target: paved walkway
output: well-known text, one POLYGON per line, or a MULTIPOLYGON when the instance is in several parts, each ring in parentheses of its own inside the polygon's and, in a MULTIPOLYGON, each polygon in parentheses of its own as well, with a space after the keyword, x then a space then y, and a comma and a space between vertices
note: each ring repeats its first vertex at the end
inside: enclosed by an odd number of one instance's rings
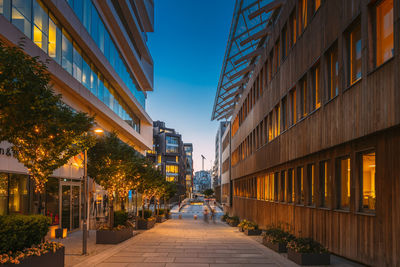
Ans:
MULTIPOLYGON (((193 215, 202 211, 203 206, 187 206, 183 215, 183 219, 178 219, 178 214, 174 214, 172 219, 161 224, 157 224, 155 228, 143 232, 131 239, 109 248, 105 251, 88 258, 76 266, 83 267, 95 266, 102 267, 195 267, 236 267, 247 266, 251 267, 266 266, 298 266, 287 259, 285 255, 276 253, 260 244, 260 237, 248 237, 238 231, 236 227, 231 227, 219 221, 215 223, 204 223, 201 214, 197 220, 193 220, 193 215)), ((332 266, 356 266, 337 257, 331 256, 332 266)))

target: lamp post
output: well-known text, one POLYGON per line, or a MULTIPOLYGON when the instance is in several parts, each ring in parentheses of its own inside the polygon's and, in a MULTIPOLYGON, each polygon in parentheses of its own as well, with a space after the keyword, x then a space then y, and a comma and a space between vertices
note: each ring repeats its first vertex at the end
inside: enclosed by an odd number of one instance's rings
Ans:
MULTIPOLYGON (((85 255, 87 254, 87 245, 88 229, 88 225, 89 211, 88 207, 89 203, 89 190, 88 186, 87 165, 87 151, 85 148, 84 153, 84 210, 82 230, 83 234, 82 238, 82 254, 85 255)), ((104 132, 104 130, 100 128, 97 128, 93 130, 94 133, 99 135, 100 134, 104 132)))

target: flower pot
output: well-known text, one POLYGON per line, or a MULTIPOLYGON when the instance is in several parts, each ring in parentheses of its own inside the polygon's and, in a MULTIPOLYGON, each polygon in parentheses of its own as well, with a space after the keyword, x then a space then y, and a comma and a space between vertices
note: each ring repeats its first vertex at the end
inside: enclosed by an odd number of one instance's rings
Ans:
POLYGON ((96 233, 96 244, 117 244, 122 242, 132 237, 133 237, 133 232, 132 228, 123 228, 125 229, 115 230, 97 230, 96 233))
POLYGON ((288 259, 289 259, 296 263, 300 265, 330 265, 330 254, 328 253, 319 254, 315 253, 299 253, 289 248, 288 251, 288 259))
POLYGON ((263 240, 263 244, 267 247, 275 251, 275 252, 282 253, 286 253, 287 251, 287 249, 286 244, 282 243, 273 243, 263 240))
POLYGON ((151 229, 155 225, 156 221, 155 219, 147 220, 142 219, 138 219, 137 223, 138 229, 145 230, 151 229))
POLYGON ((64 267, 65 249, 65 247, 60 248, 54 252, 51 251, 41 255, 42 256, 30 256, 25 258, 20 261, 20 264, 13 264, 9 263, 4 265, 0 265, 3 267, 64 267))
POLYGON ((261 231, 262 233, 261 229, 255 229, 251 230, 249 229, 245 229, 244 232, 246 235, 251 236, 261 235, 261 231))

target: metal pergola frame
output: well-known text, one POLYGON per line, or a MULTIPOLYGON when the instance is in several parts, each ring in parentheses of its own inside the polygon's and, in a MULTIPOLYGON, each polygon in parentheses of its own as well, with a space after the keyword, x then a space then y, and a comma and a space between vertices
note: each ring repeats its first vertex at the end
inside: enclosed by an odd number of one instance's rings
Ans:
POLYGON ((213 108, 211 120, 215 120, 228 119, 232 114, 237 102, 238 102, 243 91, 253 72, 256 61, 262 53, 264 48, 264 43, 270 32, 269 24, 272 11, 278 9, 284 4, 286 0, 236 0, 234 12, 223 64, 219 80, 213 108))

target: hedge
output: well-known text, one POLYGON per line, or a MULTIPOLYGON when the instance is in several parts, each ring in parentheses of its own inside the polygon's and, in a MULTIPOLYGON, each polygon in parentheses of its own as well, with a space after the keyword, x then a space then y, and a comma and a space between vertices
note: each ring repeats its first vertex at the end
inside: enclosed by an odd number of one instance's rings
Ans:
POLYGON ((120 210, 122 211, 115 211, 114 214, 114 227, 116 227, 120 225, 126 225, 126 223, 128 219, 128 213, 124 211, 120 210))
POLYGON ((48 232, 51 221, 51 219, 45 216, 41 215, 5 215, 0 217, 0 253, 7 253, 10 251, 15 252, 41 243, 48 232))
MULTIPOLYGON (((144 219, 147 219, 151 217, 152 215, 152 210, 145 209, 144 212, 144 219)), ((142 215, 142 210, 140 210, 139 212, 139 216, 141 219, 142 215)))

